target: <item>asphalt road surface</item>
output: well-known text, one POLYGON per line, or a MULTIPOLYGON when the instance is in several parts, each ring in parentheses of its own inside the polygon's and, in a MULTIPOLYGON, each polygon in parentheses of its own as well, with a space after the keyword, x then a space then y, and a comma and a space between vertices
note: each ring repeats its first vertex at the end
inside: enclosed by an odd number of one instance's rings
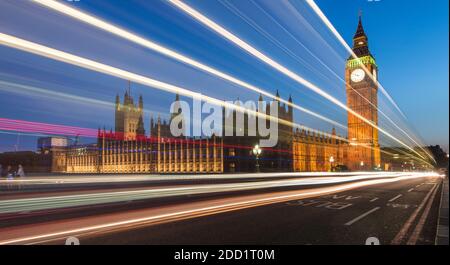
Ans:
POLYGON ((4 241, 0 243, 25 244, 64 244, 67 237, 72 235, 77 237, 81 244, 366 244, 367 238, 372 237, 371 242, 383 244, 434 244, 439 202, 441 178, 431 177, 422 177, 358 187, 350 183, 317 188, 307 187, 302 188, 303 195, 298 198, 299 190, 291 187, 285 190, 273 190, 261 192, 239 192, 231 194, 219 194, 208 196, 186 196, 169 199, 164 202, 144 201, 129 202, 101 207, 72 209, 68 212, 59 210, 31 218, 27 212, 16 215, 12 218, 0 219, 0 234, 5 239, 22 239, 17 241, 4 241), (66 229, 64 234, 51 233, 59 229, 66 229), (146 219, 142 216, 152 216, 146 219), (103 226, 111 223, 115 225, 103 226))
MULTIPOLYGON (((439 201, 436 195, 423 224, 421 219, 424 211, 428 209, 424 199, 436 189, 439 180, 433 179, 419 179, 394 183, 377 185, 324 196, 292 201, 186 220, 182 221, 107 234, 100 236, 79 238, 83 244, 366 244, 366 240, 370 237, 376 237, 383 244, 434 244, 439 201), (420 209, 414 220, 409 219, 420 209), (418 235, 413 234, 417 229, 421 229, 418 235), (402 231, 409 224, 409 229, 402 231)), ((437 189, 435 194, 440 194, 437 189)))

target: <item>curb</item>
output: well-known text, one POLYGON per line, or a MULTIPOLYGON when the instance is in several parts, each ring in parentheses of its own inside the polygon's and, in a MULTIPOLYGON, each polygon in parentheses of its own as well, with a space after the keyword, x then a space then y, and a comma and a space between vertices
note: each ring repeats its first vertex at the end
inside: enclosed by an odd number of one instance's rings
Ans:
POLYGON ((449 224, 448 220, 449 212, 449 194, 448 177, 447 177, 443 180, 442 185, 442 189, 440 205, 439 209, 439 213, 437 229, 435 243, 435 245, 449 245, 449 224))

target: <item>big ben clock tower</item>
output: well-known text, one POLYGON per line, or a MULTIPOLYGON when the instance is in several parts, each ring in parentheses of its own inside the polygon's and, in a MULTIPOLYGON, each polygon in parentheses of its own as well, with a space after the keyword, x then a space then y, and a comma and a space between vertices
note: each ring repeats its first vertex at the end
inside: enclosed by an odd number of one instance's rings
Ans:
MULTIPOLYGON (((347 106, 354 111, 366 119, 371 121, 378 126, 378 115, 377 108, 378 104, 377 97, 378 86, 367 73, 368 72, 373 75, 374 80, 377 80, 378 74, 378 68, 374 58, 369 50, 367 36, 364 31, 360 15, 357 29, 353 39, 353 51, 358 58, 354 59, 351 55, 347 61, 345 74, 346 82, 347 106)), ((351 170, 369 170, 380 166, 380 152, 378 138, 378 130, 352 114, 348 112, 348 138, 350 142, 348 153, 348 165, 351 170)))

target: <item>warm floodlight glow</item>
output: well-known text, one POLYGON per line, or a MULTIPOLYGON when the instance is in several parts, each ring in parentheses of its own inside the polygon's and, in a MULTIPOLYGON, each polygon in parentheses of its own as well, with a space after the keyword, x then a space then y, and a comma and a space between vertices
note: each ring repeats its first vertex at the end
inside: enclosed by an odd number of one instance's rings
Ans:
MULTIPOLYGON (((312 9, 335 36, 338 40, 345 48, 351 55, 355 60, 360 60, 350 47, 345 41, 339 33, 321 10, 313 0, 305 0, 312 9)), ((364 64, 359 64, 372 81, 376 83, 382 92, 405 119, 406 117, 392 98, 384 88, 367 68, 364 64)), ((398 129, 402 132, 431 158, 432 161, 436 162, 433 156, 422 147, 422 144, 417 143, 408 133, 401 128, 393 121, 386 115, 381 111, 379 112, 386 118, 398 129)))
MULTIPOLYGON (((35 243, 48 241, 66 237, 69 235, 81 235, 89 233, 100 233, 110 229, 128 229, 131 227, 141 225, 152 225, 213 214, 282 202, 298 199, 329 194, 374 185, 386 183, 392 183, 412 179, 427 177, 439 177, 434 173, 399 173, 399 176, 393 177, 371 179, 355 182, 322 187, 316 189, 306 190, 294 190, 290 191, 266 193, 249 197, 242 196, 236 198, 207 201, 199 205, 188 207, 181 209, 172 208, 167 211, 150 214, 145 214, 131 217, 127 215, 113 220, 96 222, 87 224, 82 222, 78 223, 71 223, 71 227, 53 227, 49 230, 45 230, 24 231, 24 229, 16 233, 12 233, 0 240, 0 245, 11 244, 18 244, 35 243)), ((251 183, 246 183, 245 185, 254 185, 251 183)))
POLYGON ((423 159, 425 159, 421 154, 405 143, 392 135, 372 122, 350 108, 336 98, 326 92, 307 80, 288 69, 268 56, 264 54, 249 44, 227 30, 182 1, 176 0, 170 0, 168 1, 181 10, 217 33, 246 51, 255 57, 282 73, 301 84, 309 89, 325 98, 334 104, 347 111, 374 128, 413 152, 423 159))
MULTIPOLYGON (((305 126, 263 113, 221 100, 211 97, 180 87, 153 79, 124 70, 88 59, 35 43, 9 35, 0 32, 0 44, 22 50, 59 61, 71 64, 88 69, 138 83, 144 85, 172 93, 178 94, 196 99, 237 111, 250 114, 264 119, 268 119, 277 123, 289 126, 295 128, 301 128, 315 132, 317 131, 305 126)), ((346 139, 332 134, 322 133, 323 135, 344 141, 348 141, 346 139)))

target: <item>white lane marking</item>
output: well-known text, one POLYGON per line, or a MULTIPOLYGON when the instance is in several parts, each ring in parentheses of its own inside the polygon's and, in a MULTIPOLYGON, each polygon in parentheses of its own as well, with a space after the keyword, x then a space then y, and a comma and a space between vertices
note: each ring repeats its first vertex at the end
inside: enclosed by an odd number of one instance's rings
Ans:
POLYGON ((396 196, 389 200, 389 202, 393 202, 394 201, 402 196, 402 194, 400 194, 396 196))
POLYGON ((437 186, 433 186, 434 190, 430 197, 428 201, 425 209, 424 209, 422 214, 411 236, 407 242, 406 244, 409 245, 416 245, 416 244, 419 239, 420 234, 421 234, 426 221, 429 215, 430 210, 434 201, 434 199, 438 190, 439 184, 437 186))
POLYGON ((380 198, 376 197, 372 199, 371 198, 370 202, 373 202, 379 199, 380 198))
POLYGON ((370 214, 380 209, 380 207, 376 207, 363 214, 350 221, 344 224, 347 226, 349 226, 365 217, 370 214))
POLYGON ((394 208, 398 208, 407 209, 411 207, 418 207, 414 205, 403 204, 391 203, 387 203, 386 206, 394 208))
POLYGON ((433 186, 424 198, 423 200, 416 210, 415 210, 404 224, 393 240, 391 241, 391 245, 398 245, 402 243, 406 237, 407 234, 410 228, 417 217, 419 213, 423 208, 425 206, 426 202, 435 188, 437 186, 433 186))
MULTIPOLYGON (((162 209, 159 213, 140 212, 131 217, 126 214, 122 214, 123 216, 115 216, 114 221, 99 220, 91 222, 88 226, 80 224, 73 224, 68 228, 57 228, 53 223, 50 229, 45 226, 39 229, 34 226, 28 230, 33 229, 33 232, 27 230, 22 227, 19 229, 8 230, 8 234, 9 238, 4 238, 0 229, 0 245, 7 244, 35 244, 64 239, 71 235, 84 235, 98 233, 105 233, 105 230, 116 229, 122 227, 140 224, 144 225, 154 225, 160 223, 167 223, 171 221, 192 218, 196 215, 203 216, 219 213, 219 211, 230 211, 255 207, 258 206, 320 196, 341 192, 356 188, 383 183, 389 183, 401 181, 408 179, 414 179, 418 176, 410 176, 408 177, 400 177, 392 179, 381 179, 366 181, 358 183, 352 183, 331 188, 323 188, 306 192, 296 191, 278 193, 274 195, 257 196, 247 197, 243 200, 237 201, 238 197, 231 201, 205 202, 194 204, 185 204, 182 210, 174 209, 162 209)), ((104 218, 110 220, 107 216, 104 218)))
POLYGON ((407 191, 410 192, 414 190, 414 188, 412 188, 407 191))

